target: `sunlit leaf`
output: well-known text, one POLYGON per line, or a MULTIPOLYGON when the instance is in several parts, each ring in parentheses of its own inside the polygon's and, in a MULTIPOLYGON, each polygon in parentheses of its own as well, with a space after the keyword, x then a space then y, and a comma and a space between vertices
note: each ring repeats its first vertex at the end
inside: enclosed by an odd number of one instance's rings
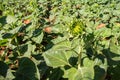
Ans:
POLYGON ((12 15, 8 15, 6 19, 6 22, 9 24, 16 22, 17 19, 13 16, 12 15))

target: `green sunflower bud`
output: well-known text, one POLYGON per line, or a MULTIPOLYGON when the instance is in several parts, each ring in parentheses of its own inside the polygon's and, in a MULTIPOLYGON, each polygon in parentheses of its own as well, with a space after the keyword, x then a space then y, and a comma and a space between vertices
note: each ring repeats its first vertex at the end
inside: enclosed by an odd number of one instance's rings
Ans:
POLYGON ((70 29, 70 33, 74 36, 82 34, 85 26, 86 25, 82 24, 84 23, 79 20, 73 20, 73 22, 71 22, 70 29))

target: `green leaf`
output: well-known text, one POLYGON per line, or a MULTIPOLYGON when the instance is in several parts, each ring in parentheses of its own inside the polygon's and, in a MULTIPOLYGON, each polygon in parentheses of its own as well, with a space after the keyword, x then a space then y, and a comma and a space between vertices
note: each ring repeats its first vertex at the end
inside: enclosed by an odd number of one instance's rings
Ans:
POLYGON ((111 17, 110 23, 115 23, 117 21, 117 17, 113 17, 112 19, 111 17))
POLYGON ((4 17, 0 17, 0 22, 3 26, 4 25, 7 23, 6 20, 6 16, 2 16, 4 17))
POLYGON ((6 22, 9 24, 16 22, 17 19, 13 16, 12 15, 8 15, 6 19, 6 22))
POLYGON ((54 45, 55 46, 51 48, 53 49, 56 50, 63 50, 61 49, 67 50, 71 49, 71 45, 70 41, 66 40, 62 40, 64 41, 59 42, 54 45))
POLYGON ((106 28, 99 29, 94 32, 94 35, 97 37, 104 37, 102 38, 108 37, 112 35, 111 30, 112 29, 108 28, 104 27, 106 28))
MULTIPOLYGON (((62 77, 67 78, 69 79, 67 80, 93 80, 92 76, 94 76, 91 72, 91 68, 82 67, 79 69, 73 68, 67 69, 69 70, 64 70, 64 76, 62 77)), ((93 70, 93 72, 94 72, 94 71, 93 70)))
POLYGON ((75 73, 74 80, 94 80, 92 78, 93 74, 91 72, 90 70, 89 72, 90 68, 89 69, 87 68, 79 68, 81 69, 77 69, 79 70, 75 73))
POLYGON ((43 54, 43 55, 47 65, 50 66, 54 67, 58 67, 68 65, 70 65, 68 62, 66 55, 67 53, 64 51, 56 51, 50 50, 48 51, 43 54))
POLYGON ((114 11, 113 15, 118 16, 120 15, 120 10, 114 10, 114 11))
POLYGON ((9 33, 5 33, 2 37, 5 39, 9 39, 14 37, 15 36, 17 35, 15 34, 9 33))
POLYGON ((27 80, 25 79, 30 80, 40 80, 40 74, 35 63, 30 59, 26 57, 24 57, 20 59, 19 62, 19 67, 16 73, 16 77, 15 80, 27 80))
POLYGON ((12 80, 16 77, 12 74, 12 70, 8 69, 7 72, 6 78, 4 79, 8 80, 12 80))
POLYGON ((52 27, 52 33, 59 33, 63 32, 64 28, 63 30, 63 25, 61 24, 57 24, 53 26, 52 27))
POLYGON ((0 46, 7 46, 8 40, 6 39, 2 39, 4 40, 0 40, 0 46))
POLYGON ((44 35, 42 31, 40 29, 36 29, 33 33, 33 37, 31 39, 35 42, 39 44, 41 43, 44 35))
POLYGON ((55 44, 56 44, 67 39, 67 37, 61 37, 59 36, 51 41, 55 44))
POLYGON ((31 44, 32 43, 28 43, 27 49, 28 48, 26 52, 24 53, 24 57, 30 57, 32 53, 34 53, 36 46, 31 44))
POLYGON ((112 53, 119 54, 120 56, 120 47, 114 44, 110 46, 110 50, 112 53))
POLYGON ((91 60, 88 58, 84 58, 82 62, 84 64, 77 69, 75 68, 69 68, 71 69, 64 70, 64 74, 65 73, 63 77, 68 78, 70 80, 104 80, 106 75, 107 65, 107 61, 104 56, 100 55, 96 56, 95 60, 91 60))
POLYGON ((0 79, 2 80, 6 80, 5 79, 4 77, 0 75, 0 79))
POLYGON ((81 47, 81 43, 79 38, 74 39, 72 40, 72 44, 71 44, 74 49, 77 53, 78 55, 80 53, 81 47))
POLYGON ((50 75, 49 76, 48 80, 60 80, 61 76, 62 77, 63 72, 60 68, 56 68, 52 70, 50 75))
POLYGON ((68 60, 73 53, 71 54, 72 53, 68 51, 71 49, 71 44, 68 40, 64 40, 64 41, 59 42, 54 45, 50 50, 46 51, 43 55, 46 62, 48 66, 56 67, 68 65, 70 66, 69 62, 68 61, 68 60))
POLYGON ((119 46, 115 44, 116 40, 117 39, 113 39, 112 41, 111 39, 110 48, 110 55, 112 59, 112 60, 119 61, 120 59, 120 46, 119 46))
POLYGON ((8 68, 9 68, 8 65, 1 61, 0 62, 0 78, 1 80, 1 76, 5 78, 6 77, 8 68))
POLYGON ((120 46, 115 43, 117 43, 117 39, 113 37, 112 39, 111 37, 110 46, 110 51, 115 54, 120 55, 120 46))
MULTIPOLYGON (((75 72, 76 74, 77 70, 76 68, 71 68, 67 70, 64 70, 64 75, 63 76, 64 78, 68 78, 68 80, 74 80, 75 72)), ((76 80, 76 79, 75 78, 75 80, 76 80)))
POLYGON ((110 15, 108 14, 104 15, 106 14, 104 14, 102 19, 105 21, 109 20, 110 19, 110 15))
POLYGON ((108 66, 106 57, 104 55, 100 54, 99 55, 98 54, 94 60, 94 79, 97 80, 104 80, 106 76, 108 66))

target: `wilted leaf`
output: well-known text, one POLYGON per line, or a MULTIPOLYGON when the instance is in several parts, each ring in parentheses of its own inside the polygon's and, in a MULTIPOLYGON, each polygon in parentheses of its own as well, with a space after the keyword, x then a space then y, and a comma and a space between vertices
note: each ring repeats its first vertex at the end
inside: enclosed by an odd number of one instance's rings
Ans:
POLYGON ((97 26, 96 29, 99 29, 105 27, 105 24, 101 24, 97 26))
POLYGON ((52 29, 51 31, 51 27, 45 27, 43 30, 44 32, 51 33, 52 29))
POLYGON ((28 18, 27 20, 23 20, 24 25, 25 24, 29 24, 31 22, 28 18))

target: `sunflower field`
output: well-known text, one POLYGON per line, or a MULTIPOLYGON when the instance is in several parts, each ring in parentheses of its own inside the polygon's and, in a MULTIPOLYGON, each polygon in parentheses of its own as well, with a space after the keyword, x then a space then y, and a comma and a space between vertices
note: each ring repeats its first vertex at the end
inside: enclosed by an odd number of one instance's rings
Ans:
POLYGON ((0 80, 120 80, 120 0, 0 0, 0 80))

